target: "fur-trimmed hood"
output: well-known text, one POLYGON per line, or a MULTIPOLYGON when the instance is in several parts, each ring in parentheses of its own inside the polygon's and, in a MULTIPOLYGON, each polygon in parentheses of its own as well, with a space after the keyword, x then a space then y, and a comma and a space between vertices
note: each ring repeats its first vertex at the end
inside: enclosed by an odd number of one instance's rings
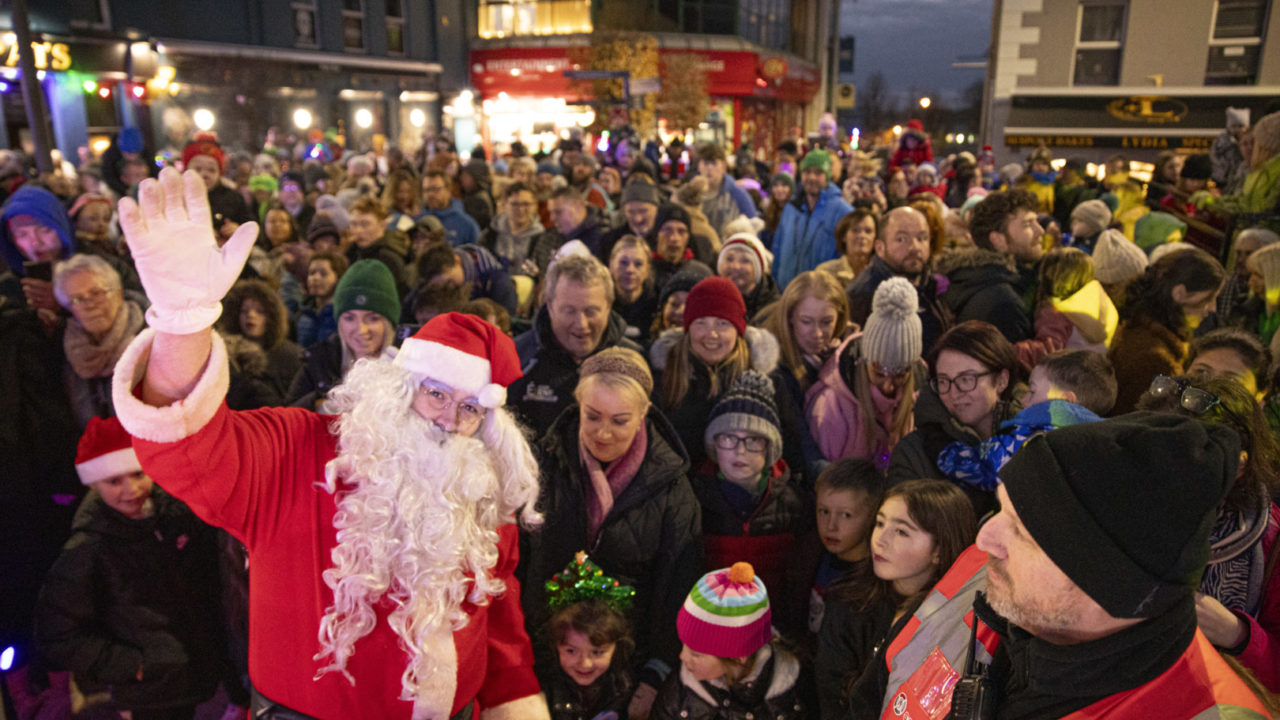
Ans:
POLYGON ((949 276, 957 270, 995 265, 999 265, 1013 272, 1017 272, 1016 264, 1012 256, 993 250, 975 247, 950 251, 942 254, 935 260, 935 272, 949 276))
MULTIPOLYGON (((771 644, 763 647, 760 651, 751 673, 742 681, 752 681, 757 679, 769 660, 773 659, 773 669, 769 687, 765 694, 765 699, 774 699, 793 689, 799 678, 800 664, 794 655, 771 644)), ((718 706, 719 702, 710 695, 701 682, 694 678, 687 668, 681 665, 680 676, 682 683, 712 707, 718 706)))
MULTIPOLYGON (((780 355, 780 346, 775 336, 769 331, 749 325, 744 336, 750 353, 752 368, 767 375, 778 366, 780 355)), ((652 366, 659 371, 665 371, 669 352, 681 338, 685 331, 681 328, 672 328, 665 331, 654 341, 649 350, 649 359, 652 366)))

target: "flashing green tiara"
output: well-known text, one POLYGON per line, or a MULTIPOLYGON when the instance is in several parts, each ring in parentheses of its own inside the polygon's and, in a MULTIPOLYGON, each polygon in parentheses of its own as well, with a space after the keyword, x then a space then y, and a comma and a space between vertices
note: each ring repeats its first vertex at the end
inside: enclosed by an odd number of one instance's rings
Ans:
POLYGON ((584 601, 596 599, 600 600, 619 612, 625 612, 630 609, 635 592, 634 587, 623 585, 617 580, 604 574, 603 570, 589 560, 585 552, 580 551, 564 570, 556 574, 545 583, 548 605, 553 611, 584 601))

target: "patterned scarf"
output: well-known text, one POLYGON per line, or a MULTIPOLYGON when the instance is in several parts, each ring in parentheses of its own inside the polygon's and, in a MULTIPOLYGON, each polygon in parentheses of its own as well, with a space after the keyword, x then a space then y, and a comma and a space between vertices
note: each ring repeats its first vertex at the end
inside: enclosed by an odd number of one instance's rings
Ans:
POLYGON ((64 352, 75 373, 85 379, 109 376, 129 342, 140 332, 144 324, 144 316, 138 305, 130 301, 125 301, 120 308, 110 328, 102 339, 95 342, 81 324, 73 317, 68 320, 63 340, 64 352))
POLYGON ((1211 556, 1199 591, 1215 598, 1228 608, 1255 617, 1259 609, 1263 586, 1266 563, 1264 558, 1262 538, 1269 524, 1269 500, 1262 507, 1249 510, 1220 510, 1211 535, 1211 556))
POLYGON ((619 496, 635 477, 643 461, 647 447, 647 431, 642 423, 630 446, 624 454, 604 468, 579 440, 580 458, 588 478, 587 509, 588 533, 591 545, 594 545, 603 522, 613 507, 615 498, 619 496))

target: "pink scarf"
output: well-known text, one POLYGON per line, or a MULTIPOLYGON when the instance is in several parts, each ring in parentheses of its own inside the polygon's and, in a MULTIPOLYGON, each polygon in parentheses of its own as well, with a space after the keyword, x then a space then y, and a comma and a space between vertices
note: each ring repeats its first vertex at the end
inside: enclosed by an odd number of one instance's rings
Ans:
POLYGON ((593 546, 602 524, 614 505, 614 499, 621 494, 634 478, 643 462, 647 447, 647 433, 643 423, 626 452, 605 469, 579 440, 580 458, 588 477, 587 514, 589 539, 593 546))

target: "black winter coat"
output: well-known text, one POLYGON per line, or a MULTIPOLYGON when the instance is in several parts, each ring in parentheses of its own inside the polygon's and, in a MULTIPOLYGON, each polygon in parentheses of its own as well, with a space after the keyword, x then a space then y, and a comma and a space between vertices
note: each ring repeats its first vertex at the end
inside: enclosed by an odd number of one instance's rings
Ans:
MULTIPOLYGON (((686 477, 688 463, 672 427, 658 410, 651 410, 646 420, 647 449, 638 473, 616 499, 593 544, 588 536, 586 498, 590 482, 579 458, 579 408, 575 403, 566 408, 538 445, 542 483, 537 509, 546 516, 542 531, 521 532, 519 575, 527 627, 532 631, 544 624, 547 615, 544 583, 568 564, 581 549, 608 574, 637 589, 630 618, 636 632, 635 669, 657 659, 669 669, 678 667, 681 647, 674 623, 688 593, 702 575, 701 526, 697 502, 686 477)), ((638 680, 657 687, 662 673, 639 674, 638 680)))
MULTIPOLYGON (((781 297, 777 284, 771 274, 764 273, 752 291, 743 297, 746 307, 746 318, 754 322, 763 308, 781 297)), ((758 321, 753 324, 760 324, 758 321)))
POLYGON ((285 400, 286 405, 316 410, 317 402, 326 398, 329 391, 342 382, 342 346, 340 336, 336 333, 328 338, 317 343, 305 351, 302 368, 295 377, 285 400))
POLYGON ((0 509, 0 580, 0 638, 24 641, 30 638, 32 610, 43 577, 69 535, 76 499, 84 494, 73 464, 80 433, 62 382, 62 370, 66 363, 59 337, 47 334, 35 311, 11 305, 0 296, 0 484, 5 490, 0 509))
POLYGON ((891 597, 885 597, 860 613, 847 603, 834 599, 829 589, 826 599, 823 621, 818 637, 817 653, 814 664, 821 718, 825 720, 837 720, 848 716, 849 703, 847 695, 851 690, 854 682, 863 672, 893 624, 897 605, 891 597))
MULTIPOLYGON (((919 313, 922 324, 922 348, 931 349, 938 339, 952 324, 952 315, 944 300, 951 290, 939 297, 937 277, 927 272, 922 281, 917 286, 919 313)), ((871 312, 875 291, 883 281, 899 275, 879 256, 873 255, 870 263, 849 285, 846 291, 850 309, 849 320, 861 327, 865 324, 871 312)))
MULTIPOLYGON (((519 420, 539 434, 551 426, 565 409, 574 402, 573 394, 578 382, 579 363, 556 340, 546 306, 539 309, 534 321, 534 327, 516 337, 515 342, 523 373, 522 377, 509 386, 507 395, 510 408, 519 420)), ((608 322, 594 353, 616 345, 643 353, 640 346, 625 337, 626 323, 620 316, 611 312, 608 322)))
POLYGON ((541 688, 546 697, 552 720, 592 720, 602 713, 613 711, 620 718, 626 718, 633 689, 624 672, 620 677, 614 677, 612 672, 608 671, 588 687, 580 686, 562 670, 556 659, 555 666, 539 676, 541 688))
POLYGON ((50 668, 69 670, 85 681, 111 685, 116 703, 123 709, 149 709, 198 704, 210 698, 226 671, 218 586, 214 529, 199 521, 185 505, 156 486, 153 491, 154 515, 143 520, 131 520, 109 507, 96 492, 87 496, 76 513, 72 536, 46 578, 37 606, 37 649, 50 668))
MULTIPOLYGON (((888 479, 891 486, 913 479, 928 478, 950 480, 937 468, 937 458, 945 446, 954 441, 960 441, 976 447, 983 439, 975 431, 952 417, 935 391, 926 385, 919 393, 914 410, 915 430, 902 439, 893 449, 888 470, 888 479)), ((956 483, 972 502, 976 517, 980 518, 997 507, 994 494, 964 483, 956 483)), ((997 407, 992 423, 994 429, 1019 411, 1016 406, 1001 402, 997 407)))
POLYGON ((1005 255, 995 251, 975 248, 952 252, 941 257, 937 264, 937 270, 947 276, 951 284, 942 297, 954 315, 956 323, 972 320, 980 320, 993 324, 1012 344, 1034 337, 1032 317, 1023 299, 1027 286, 1012 260, 1005 255))
POLYGON ((353 264, 359 260, 368 259, 376 259, 386 265, 395 281, 398 298, 406 297, 410 289, 404 256, 394 248, 389 236, 394 231, 388 231, 382 238, 365 248, 361 248, 353 243, 346 251, 347 260, 353 264))
POLYGON ((800 663, 793 655, 774 646, 773 655, 766 660, 756 679, 740 683, 731 689, 696 680, 682 668, 668 680, 655 701, 649 720, 774 720, 789 720, 809 717, 797 689, 800 678, 800 663))

